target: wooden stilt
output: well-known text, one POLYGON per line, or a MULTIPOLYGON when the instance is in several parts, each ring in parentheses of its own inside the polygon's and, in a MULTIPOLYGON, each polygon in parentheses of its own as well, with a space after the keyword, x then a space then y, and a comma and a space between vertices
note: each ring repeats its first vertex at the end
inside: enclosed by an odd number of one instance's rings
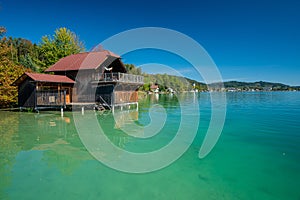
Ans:
POLYGON ((112 112, 114 115, 114 111, 115 107, 116 106, 112 105, 112 112))

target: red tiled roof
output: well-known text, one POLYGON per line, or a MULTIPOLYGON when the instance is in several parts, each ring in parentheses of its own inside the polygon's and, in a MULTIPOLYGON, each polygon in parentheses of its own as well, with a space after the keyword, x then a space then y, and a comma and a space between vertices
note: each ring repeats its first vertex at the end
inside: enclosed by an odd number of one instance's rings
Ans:
POLYGON ((26 73, 28 72, 24 73, 35 81, 42 82, 46 82, 63 83, 74 83, 76 82, 71 79, 65 76, 59 75, 42 74, 34 73, 26 73))
POLYGON ((156 89, 160 87, 157 85, 152 85, 151 84, 150 89, 156 89))
POLYGON ((104 51, 94 52, 90 52, 80 53, 68 56, 61 59, 56 63, 47 69, 46 72, 63 71, 69 71, 83 69, 95 69, 99 67, 108 57, 120 58, 121 57, 107 50, 102 50, 104 51))
POLYGON ((42 74, 34 73, 27 73, 26 71, 25 75, 26 75, 35 81, 41 82, 45 82, 62 83, 72 83, 72 84, 76 82, 71 79, 65 76, 59 75, 42 74))
POLYGON ((71 79, 65 76, 59 75, 42 74, 36 73, 30 73, 26 72, 15 81, 10 85, 16 86, 19 85, 28 77, 29 77, 33 80, 37 82, 43 82, 60 83, 66 83, 73 84, 76 82, 71 79))

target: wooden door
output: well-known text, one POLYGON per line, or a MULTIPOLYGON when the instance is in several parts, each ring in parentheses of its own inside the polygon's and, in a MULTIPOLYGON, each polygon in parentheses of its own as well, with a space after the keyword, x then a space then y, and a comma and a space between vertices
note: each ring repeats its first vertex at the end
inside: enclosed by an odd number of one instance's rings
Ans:
POLYGON ((65 95, 66 94, 65 100, 66 98, 66 104, 70 104, 71 102, 71 88, 69 87, 62 87, 62 89, 66 91, 65 95))

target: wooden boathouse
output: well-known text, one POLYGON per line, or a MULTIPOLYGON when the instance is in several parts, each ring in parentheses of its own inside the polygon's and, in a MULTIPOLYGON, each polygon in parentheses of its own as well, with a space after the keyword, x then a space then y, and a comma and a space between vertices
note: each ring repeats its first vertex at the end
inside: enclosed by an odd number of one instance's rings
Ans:
POLYGON ((53 73, 51 74, 25 73, 12 84, 18 86, 18 103, 20 108, 32 108, 38 110, 42 108, 56 108, 70 106, 76 106, 93 105, 112 109, 116 106, 121 106, 133 104, 138 105, 138 97, 137 90, 143 83, 143 76, 128 74, 126 69, 119 56, 107 50, 95 52, 88 52, 71 55, 61 59, 56 63, 48 68, 46 72, 53 73))

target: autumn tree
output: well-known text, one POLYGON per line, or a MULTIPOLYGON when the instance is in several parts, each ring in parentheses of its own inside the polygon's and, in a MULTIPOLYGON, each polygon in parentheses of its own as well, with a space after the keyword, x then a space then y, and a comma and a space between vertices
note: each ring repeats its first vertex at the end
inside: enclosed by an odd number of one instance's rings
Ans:
POLYGON ((11 48, 6 43, 1 40, 0 43, 0 107, 8 107, 16 105, 17 101, 17 89, 16 87, 11 85, 15 80, 23 74, 26 70, 27 69, 22 66, 16 65, 10 58, 10 54, 11 48))

